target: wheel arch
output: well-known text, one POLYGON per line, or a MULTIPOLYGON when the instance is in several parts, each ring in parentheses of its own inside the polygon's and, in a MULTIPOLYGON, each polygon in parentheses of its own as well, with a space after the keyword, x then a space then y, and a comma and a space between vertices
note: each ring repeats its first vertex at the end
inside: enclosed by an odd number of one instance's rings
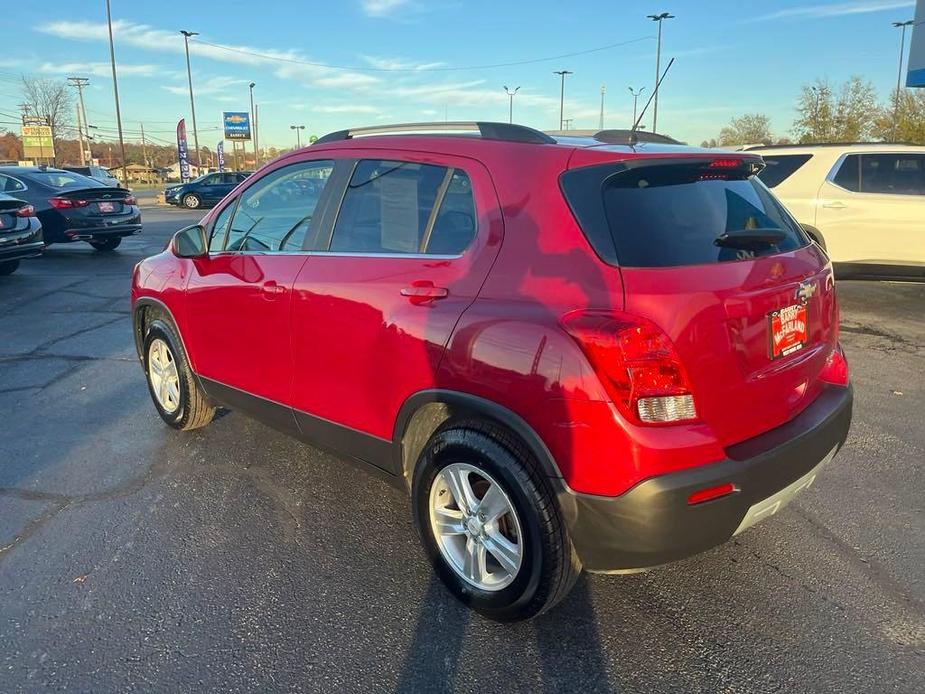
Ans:
POLYGON ((142 363, 144 358, 143 353, 144 338, 147 332, 147 328, 155 312, 161 313, 164 319, 169 322, 178 336, 188 360, 190 359, 190 354, 176 320, 170 308, 161 300, 151 297, 139 297, 133 307, 132 316, 134 341, 138 358, 142 363))
POLYGON ((547 477, 562 482, 562 476, 552 454, 535 430, 517 414, 502 405, 487 399, 463 392, 436 389, 418 392, 407 399, 400 410, 395 425, 393 439, 393 467, 409 489, 415 466, 427 442, 437 430, 448 422, 475 419, 491 421, 519 438, 533 455, 547 477))

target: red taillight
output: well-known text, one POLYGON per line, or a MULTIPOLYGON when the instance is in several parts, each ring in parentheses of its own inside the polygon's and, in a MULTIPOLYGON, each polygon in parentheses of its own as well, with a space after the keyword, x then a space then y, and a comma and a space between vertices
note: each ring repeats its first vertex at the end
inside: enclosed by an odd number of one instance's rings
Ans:
POLYGON ((738 491, 733 483, 726 483, 716 486, 696 491, 689 495, 688 500, 688 505, 694 505, 717 499, 738 491))
POLYGON ((36 216, 35 209, 33 205, 27 205, 15 211, 15 216, 20 217, 31 217, 36 216))
POLYGON ((137 201, 135 197, 131 195, 127 197, 121 202, 126 205, 135 205, 137 201))
POLYGON ((827 359, 819 376, 820 380, 827 383, 840 386, 847 386, 849 382, 849 378, 847 361, 840 343, 836 343, 835 348, 827 359))
POLYGON ((623 413, 637 421, 650 424, 689 421, 696 419, 696 410, 689 380, 678 355, 668 336, 654 324, 642 318, 612 311, 576 311, 563 317, 563 327, 578 342, 611 398, 623 413))
POLYGON ((85 207, 89 205, 89 201, 83 200, 74 200, 58 197, 54 197, 48 200, 55 209, 65 209, 85 207))

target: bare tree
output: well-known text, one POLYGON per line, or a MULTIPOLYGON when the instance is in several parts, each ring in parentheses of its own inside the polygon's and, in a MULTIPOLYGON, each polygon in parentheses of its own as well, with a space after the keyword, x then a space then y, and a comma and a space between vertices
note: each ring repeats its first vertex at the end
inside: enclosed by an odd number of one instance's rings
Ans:
POLYGON ((74 112, 74 95, 68 87, 66 82, 52 79, 34 78, 23 76, 22 81, 23 102, 26 115, 52 127, 53 136, 56 140, 70 134, 63 131, 68 129, 72 122, 71 117, 74 112))

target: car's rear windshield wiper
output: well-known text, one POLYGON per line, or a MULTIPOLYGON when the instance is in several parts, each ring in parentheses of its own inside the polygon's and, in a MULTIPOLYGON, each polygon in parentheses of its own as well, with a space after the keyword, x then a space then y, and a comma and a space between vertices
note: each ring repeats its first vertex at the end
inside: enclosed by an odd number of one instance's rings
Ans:
POLYGON ((746 249, 766 247, 776 245, 786 239, 787 235, 785 231, 775 228, 758 228, 754 229, 744 229, 725 232, 714 239, 714 245, 721 247, 726 247, 746 249))

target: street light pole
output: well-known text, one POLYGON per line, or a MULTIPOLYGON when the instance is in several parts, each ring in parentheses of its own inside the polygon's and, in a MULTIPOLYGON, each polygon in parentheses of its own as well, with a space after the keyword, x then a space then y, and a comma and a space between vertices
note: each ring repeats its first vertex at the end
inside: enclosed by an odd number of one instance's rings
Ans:
POLYGON ((606 89, 605 84, 602 84, 600 90, 601 97, 600 110, 599 126, 599 130, 604 130, 604 97, 606 89))
POLYGON ((564 70, 560 70, 552 73, 561 76, 560 99, 560 122, 559 129, 563 131, 564 117, 564 88, 565 76, 573 73, 572 71, 564 70))
POLYGON ((111 60, 111 66, 113 79, 114 95, 116 115, 121 157, 121 164, 122 182, 124 187, 128 188, 124 143, 121 119, 120 104, 118 92, 117 74, 114 50, 110 0, 106 0, 106 7, 111 60))
MULTIPOLYGON (((657 87, 660 77, 660 60, 662 33, 662 22, 667 19, 671 19, 675 17, 666 11, 659 14, 649 15, 647 17, 658 24, 657 53, 655 83, 657 87)), ((654 96, 653 113, 653 119, 652 132, 657 132, 658 94, 657 90, 654 96)))
POLYGON ((901 81, 904 52, 904 40, 906 27, 914 24, 914 20, 909 20, 902 22, 893 22, 892 27, 901 28, 901 41, 899 57, 899 63, 895 96, 894 107, 893 127, 891 140, 895 141, 897 132, 899 115, 899 106, 901 90, 901 81))
POLYGON ((180 32, 184 37, 186 62, 187 66, 188 77, 194 138, 194 144, 196 151, 197 170, 202 169, 201 160, 201 154, 198 142, 198 132, 196 120, 192 81, 188 40, 193 36, 198 35, 198 32, 194 32, 182 30, 180 32))
POLYGON ((630 85, 628 89, 632 96, 634 100, 633 113, 633 124, 635 125, 637 117, 637 108, 638 98, 642 93, 645 89, 645 87, 642 87, 635 91, 630 85))
POLYGON ((300 137, 300 131, 305 129, 305 125, 290 125, 290 129, 295 130, 297 139, 297 148, 301 148, 300 137))
POLYGON ((509 97, 509 123, 513 123, 513 100, 515 95, 521 87, 519 86, 512 91, 505 85, 504 88, 505 92, 509 97))
POLYGON ((254 82, 249 82, 250 100, 250 115, 253 145, 254 149, 255 164, 254 165, 255 171, 259 164, 259 159, 257 138, 256 129, 256 123, 254 107, 253 90, 255 86, 254 82))

